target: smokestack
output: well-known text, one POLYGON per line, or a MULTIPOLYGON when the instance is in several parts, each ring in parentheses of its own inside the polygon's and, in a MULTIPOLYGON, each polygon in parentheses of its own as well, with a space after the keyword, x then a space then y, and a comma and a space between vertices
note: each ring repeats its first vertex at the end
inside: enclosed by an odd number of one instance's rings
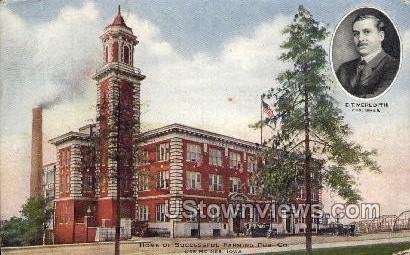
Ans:
POLYGON ((42 159, 43 155, 42 154, 42 110, 41 106, 32 109, 33 118, 32 125, 32 138, 31 161, 31 166, 30 189, 30 197, 40 196, 42 193, 42 166, 43 168, 42 159))

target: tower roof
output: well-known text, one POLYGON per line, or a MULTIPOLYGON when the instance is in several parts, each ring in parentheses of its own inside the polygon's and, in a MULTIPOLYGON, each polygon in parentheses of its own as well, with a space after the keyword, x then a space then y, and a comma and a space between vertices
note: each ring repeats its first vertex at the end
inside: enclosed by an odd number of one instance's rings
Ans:
POLYGON ((124 19, 121 14, 120 4, 118 7, 118 11, 117 15, 114 19, 110 26, 120 26, 124 27, 128 29, 130 29, 125 23, 124 19))

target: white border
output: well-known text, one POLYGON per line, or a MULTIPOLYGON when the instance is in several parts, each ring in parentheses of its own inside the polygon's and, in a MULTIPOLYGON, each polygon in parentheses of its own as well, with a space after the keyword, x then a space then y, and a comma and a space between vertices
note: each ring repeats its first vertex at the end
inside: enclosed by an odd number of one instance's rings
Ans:
POLYGON ((349 96, 357 100, 360 100, 369 101, 377 99, 381 97, 389 91, 395 82, 401 70, 403 59, 403 46, 401 37, 398 29, 391 18, 390 17, 386 12, 381 10, 378 8, 371 6, 360 6, 362 7, 357 7, 346 14, 341 19, 336 26, 331 39, 329 52, 330 52, 329 56, 330 60, 329 61, 331 65, 332 72, 337 82, 344 92, 349 96), (338 78, 334 69, 333 60, 333 44, 335 35, 338 30, 339 27, 344 20, 350 15, 354 12, 355 12, 361 9, 372 9, 381 13, 385 15, 385 17, 389 20, 396 32, 399 39, 400 51, 400 60, 399 67, 395 76, 395 77, 391 83, 388 88, 385 89, 380 95, 370 98, 365 98, 357 97, 348 92, 343 86, 340 82, 338 78))

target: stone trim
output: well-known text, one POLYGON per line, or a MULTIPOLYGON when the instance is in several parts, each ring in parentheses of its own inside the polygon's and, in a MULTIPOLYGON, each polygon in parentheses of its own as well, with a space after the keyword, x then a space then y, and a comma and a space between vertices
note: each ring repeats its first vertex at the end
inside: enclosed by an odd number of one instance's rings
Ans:
POLYGON ((82 162, 81 161, 81 151, 80 149, 81 145, 75 144, 70 147, 71 151, 70 170, 70 197, 73 198, 77 198, 82 197, 82 183, 81 166, 82 162))
POLYGON ((61 170, 60 164, 61 160, 61 155, 59 150, 57 150, 57 160, 56 165, 55 182, 55 198, 56 200, 59 199, 60 188, 61 170))
POLYGON ((182 168, 183 162, 182 163, 183 155, 182 157, 183 148, 182 150, 183 142, 181 138, 174 137, 170 139, 170 168, 169 172, 170 176, 170 205, 169 209, 170 213, 170 218, 178 221, 182 219, 182 201, 181 196, 183 193, 182 186, 183 188, 183 172, 182 168))

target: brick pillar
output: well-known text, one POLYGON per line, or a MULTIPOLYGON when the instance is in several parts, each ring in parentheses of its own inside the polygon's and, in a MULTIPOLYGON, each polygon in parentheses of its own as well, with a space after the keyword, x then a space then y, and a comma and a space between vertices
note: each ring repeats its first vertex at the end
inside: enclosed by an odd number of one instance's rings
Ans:
POLYGON ((109 129, 108 140, 108 197, 116 198, 117 186, 117 175, 118 173, 116 156, 118 152, 117 140, 118 134, 118 115, 117 110, 119 102, 119 80, 113 79, 109 80, 109 84, 110 82, 108 94, 109 92, 108 103, 109 107, 108 112, 108 125, 109 129))
POLYGON ((183 168, 182 170, 183 162, 182 163, 183 158, 182 139, 178 138, 171 138, 170 143, 170 203, 169 209, 170 215, 170 221, 172 225, 174 221, 176 222, 181 221, 182 217, 182 205, 183 183, 183 168))

